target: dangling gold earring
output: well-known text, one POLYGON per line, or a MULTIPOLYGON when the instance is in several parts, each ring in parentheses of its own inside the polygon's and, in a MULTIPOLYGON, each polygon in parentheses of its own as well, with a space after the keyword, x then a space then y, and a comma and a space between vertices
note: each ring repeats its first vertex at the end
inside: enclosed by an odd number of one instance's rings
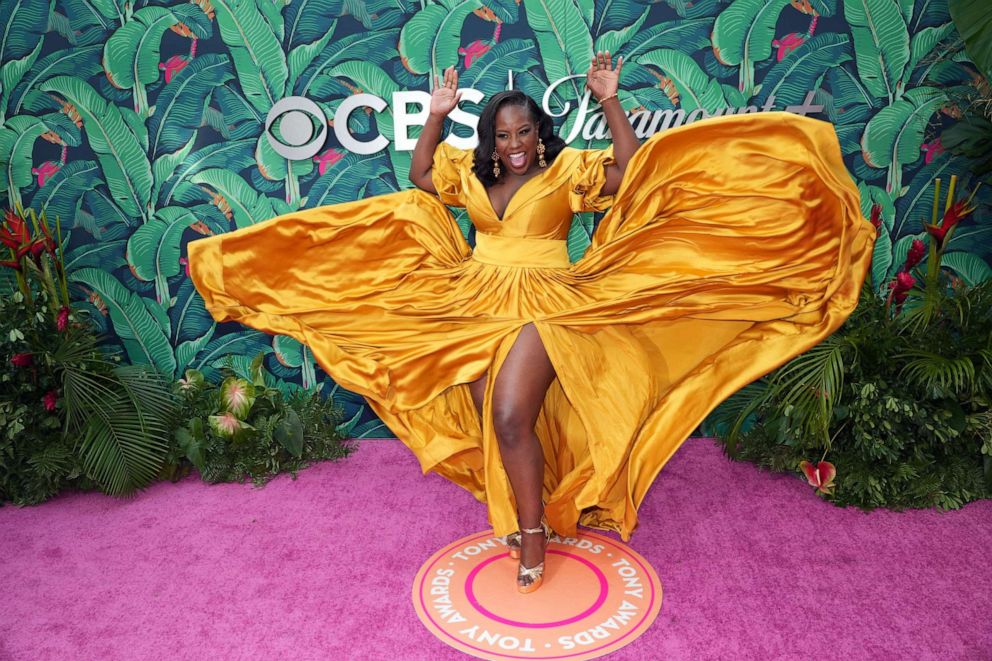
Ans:
POLYGON ((543 168, 547 167, 547 163, 544 157, 545 151, 545 146, 540 138, 538 138, 537 152, 539 156, 539 167, 543 168))
POLYGON ((498 179, 501 173, 500 166, 500 162, 499 157, 495 149, 492 155, 492 159, 494 162, 493 169, 494 177, 498 179))

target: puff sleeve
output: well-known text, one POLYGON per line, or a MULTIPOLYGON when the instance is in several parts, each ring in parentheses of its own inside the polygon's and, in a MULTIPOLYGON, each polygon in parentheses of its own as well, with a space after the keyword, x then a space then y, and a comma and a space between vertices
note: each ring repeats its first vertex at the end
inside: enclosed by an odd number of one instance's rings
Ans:
POLYGON ((615 164, 612 145, 604 150, 577 150, 578 156, 572 168, 569 185, 570 189, 569 199, 572 212, 597 211, 604 211, 613 204, 614 195, 603 195, 601 191, 606 182, 606 166, 615 164))
POLYGON ((434 152, 431 176, 434 186, 442 202, 448 206, 465 207, 465 201, 463 176, 471 167, 473 157, 471 151, 459 149, 445 142, 440 142, 434 152))

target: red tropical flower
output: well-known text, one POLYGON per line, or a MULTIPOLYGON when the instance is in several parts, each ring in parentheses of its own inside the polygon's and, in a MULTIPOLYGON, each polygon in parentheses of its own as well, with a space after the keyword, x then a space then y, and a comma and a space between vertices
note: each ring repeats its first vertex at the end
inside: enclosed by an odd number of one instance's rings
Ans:
POLYGON ((777 40, 772 40, 772 46, 778 49, 777 56, 777 61, 781 61, 792 51, 799 47, 805 42, 809 35, 805 33, 790 33, 777 40))
POLYGON ((187 66, 189 62, 186 58, 178 55, 173 55, 164 62, 160 63, 157 68, 165 71, 165 83, 170 83, 173 76, 187 66))
POLYGON ((977 207, 968 205, 968 200, 962 199, 954 203, 947 209, 938 225, 929 224, 925 224, 924 227, 941 248, 948 232, 960 222, 965 217, 971 213, 977 207))
POLYGON ((55 411, 58 398, 58 394, 57 390, 50 390, 44 395, 43 400, 44 405, 46 410, 50 412, 55 411))
POLYGON ((928 143, 924 143, 921 147, 921 151, 923 151, 925 155, 925 164, 928 164, 932 162, 936 156, 944 152, 945 150, 941 142, 940 137, 928 143))
POLYGON ((491 44, 481 40, 477 40, 470 43, 466 46, 458 49, 458 54, 465 56, 465 67, 469 68, 473 62, 490 50, 491 44))
POLYGON ((68 326, 70 309, 69 311, 68 306, 62 306, 58 313, 56 321, 57 321, 57 330, 60 332, 64 331, 67 326, 68 326))
POLYGON ((56 256, 56 244, 45 222, 40 223, 41 233, 30 243, 30 254, 35 263, 41 268, 41 257, 46 251, 54 257, 56 256))
POLYGON ((925 224, 925 229, 936 242, 938 246, 942 246, 946 234, 949 228, 943 228, 937 225, 925 224))
POLYGON ((908 271, 917 265, 922 259, 925 253, 926 248, 924 242, 918 239, 914 239, 908 252, 904 270, 908 271))
POLYGON ((961 199, 951 205, 945 212, 940 225, 949 229, 954 226, 963 218, 972 212, 977 207, 971 206, 969 208, 967 200, 961 199))
POLYGON ((30 367, 33 363, 33 356, 29 353, 19 353, 13 355, 10 361, 15 367, 30 367))
POLYGON ((816 487, 818 492, 828 494, 832 493, 834 486, 833 481, 836 475, 836 467, 830 462, 822 461, 815 465, 805 460, 800 463, 800 468, 804 473, 810 485, 816 487))
POLYGON ((892 297, 897 304, 901 304, 906 298, 908 293, 916 283, 915 278, 909 273, 905 271, 900 271, 896 276, 894 280, 890 282, 888 286, 892 291, 892 297))
POLYGON ((38 184, 39 187, 44 186, 49 179, 61 169, 61 165, 52 161, 46 161, 36 168, 32 168, 31 172, 37 176, 38 184))
POLYGON ((0 228, 0 243, 15 251, 18 260, 30 252, 31 248, 31 238, 27 224, 24 219, 12 210, 8 209, 5 213, 4 221, 0 228))
POLYGON ((345 155, 332 148, 315 157, 313 160, 318 163, 318 170, 320 175, 322 175, 332 166, 343 158, 345 155))
POLYGON ((23 272, 23 265, 20 260, 16 261, 6 260, 0 260, 0 266, 10 267, 19 272, 23 272))
POLYGON ((871 209, 870 216, 870 221, 877 231, 881 228, 881 215, 882 205, 879 203, 874 203, 871 209))

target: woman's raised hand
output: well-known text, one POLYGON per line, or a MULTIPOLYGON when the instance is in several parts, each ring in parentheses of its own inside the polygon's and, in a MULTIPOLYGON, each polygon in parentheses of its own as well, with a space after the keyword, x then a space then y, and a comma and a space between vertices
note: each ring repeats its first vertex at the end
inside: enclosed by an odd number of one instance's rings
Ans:
POLYGON ((458 75, 453 66, 445 70, 443 83, 439 82, 438 77, 434 75, 434 89, 431 96, 430 111, 432 115, 446 116, 457 106, 462 94, 457 92, 458 88, 458 75))
POLYGON ((614 70, 610 52, 597 52, 593 57, 587 75, 586 86, 597 100, 615 94, 618 90, 619 78, 623 63, 623 55, 618 58, 616 67, 614 70))

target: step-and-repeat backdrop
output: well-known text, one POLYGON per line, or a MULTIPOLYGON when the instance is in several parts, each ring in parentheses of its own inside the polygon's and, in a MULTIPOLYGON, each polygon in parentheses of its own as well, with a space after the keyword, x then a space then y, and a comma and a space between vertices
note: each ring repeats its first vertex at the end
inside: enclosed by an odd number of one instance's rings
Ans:
MULTIPOLYGON (((960 114, 948 94, 975 78, 942 0, 193 0, 1 0, 0 24, 0 168, 5 206, 23 205, 59 218, 71 231, 67 263, 73 284, 103 328, 132 362, 151 363, 177 378, 190 367, 211 373, 225 364, 246 375, 252 357, 262 350, 274 382, 286 390, 319 389, 345 409, 344 433, 357 436, 391 436, 358 396, 340 389, 315 365, 311 353, 296 341, 212 321, 188 278, 185 245, 200 236, 240 228, 291 211, 406 189, 411 152, 426 112, 432 75, 454 64, 466 94, 450 125, 461 147, 472 145, 479 112, 489 96, 511 86, 530 94, 555 116, 563 138, 576 148, 608 145, 604 120, 584 89, 583 74, 595 49, 625 56, 620 98, 640 138, 717 114, 787 110, 833 122, 850 170, 861 190, 864 213, 879 203, 882 221, 872 274, 872 285, 882 288, 900 265, 931 207, 933 179, 968 172, 968 161, 943 151, 940 134, 960 114)), ((987 277, 988 219, 984 208, 956 233, 945 263, 970 282, 987 277)), ((596 218, 578 216, 568 242, 573 259, 586 249, 596 218)), ((470 224, 462 212, 456 219, 471 240, 470 224)))

